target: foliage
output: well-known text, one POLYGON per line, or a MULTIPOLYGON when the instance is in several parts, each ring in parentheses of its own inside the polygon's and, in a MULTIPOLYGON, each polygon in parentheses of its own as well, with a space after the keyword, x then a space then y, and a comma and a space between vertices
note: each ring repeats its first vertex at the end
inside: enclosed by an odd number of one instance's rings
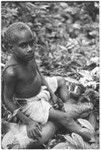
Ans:
POLYGON ((27 23, 31 28, 35 34, 36 36, 36 57, 37 61, 43 70, 44 73, 52 74, 53 73, 62 75, 60 74, 68 75, 70 71, 75 72, 74 68, 81 67, 85 66, 88 62, 93 53, 98 56, 99 42, 99 25, 98 27, 99 19, 98 11, 99 9, 99 3, 97 2, 42 2, 2 2, 2 37, 2 51, 7 51, 6 53, 8 53, 7 48, 5 46, 5 40, 3 39, 6 28, 12 23, 18 21, 22 21, 27 23), (88 8, 91 7, 95 10, 96 10, 95 13, 88 8), (92 15, 93 17, 95 19, 92 19, 92 15), (73 62, 76 61, 76 64, 73 62))
MULTIPOLYGON (((8 26, 13 23, 18 21, 22 21, 28 24, 31 28, 35 36, 35 52, 36 60, 41 71, 45 75, 51 75, 49 76, 57 75, 64 76, 66 80, 69 91, 72 97, 74 93, 74 98, 79 98, 79 102, 91 101, 94 105, 94 110, 90 114, 88 118, 86 118, 93 126, 96 132, 95 136, 96 138, 95 143, 90 143, 91 149, 98 148, 99 122, 99 91, 99 48, 99 1, 89 1, 81 2, 83 1, 73 2, 69 1, 63 2, 44 2, 40 1, 40 2, 35 1, 31 2, 19 2, 21 1, 12 2, 2 1, 1 6, 1 15, 2 19, 1 26, 1 33, 2 47, 1 60, 3 64, 5 64, 10 54, 10 50, 6 44, 4 37, 4 34, 8 26), (81 95, 77 93, 80 93, 81 85, 83 86, 83 91, 81 95), (69 81, 69 77, 76 80, 69 81), (80 88, 74 88, 78 86, 80 88)), ((53 148, 57 143, 64 142, 64 139, 62 135, 59 138, 59 134, 52 140, 56 142, 50 142, 47 146, 47 148, 53 148)), ((10 120, 10 113, 6 111, 6 107, 3 107, 3 116, 1 116, 7 120, 10 120)), ((82 141, 82 137, 75 135, 78 139, 82 141)), ((75 136, 71 136, 72 139, 75 136)))

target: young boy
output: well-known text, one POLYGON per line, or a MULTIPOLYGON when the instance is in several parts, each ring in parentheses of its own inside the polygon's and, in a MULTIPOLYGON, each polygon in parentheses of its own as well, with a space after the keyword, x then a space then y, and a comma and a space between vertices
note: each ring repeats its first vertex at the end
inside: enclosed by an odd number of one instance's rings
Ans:
MULTIPOLYGON (((26 24, 21 22, 17 22, 9 26, 5 34, 6 41, 10 44, 12 48, 11 47, 12 54, 6 65, 5 69, 3 73, 4 87, 4 102, 6 107, 12 112, 14 116, 16 115, 21 122, 27 126, 27 133, 30 138, 37 139, 42 143, 44 143, 48 141, 50 137, 54 134, 53 132, 49 133, 54 129, 55 132, 55 128, 56 124, 57 123, 68 129, 77 133, 78 133, 83 136, 88 136, 85 134, 87 133, 82 131, 82 127, 76 123, 73 119, 74 118, 69 117, 68 113, 59 110, 55 110, 52 106, 49 101, 51 99, 53 103, 56 103, 57 99, 56 95, 53 93, 58 90, 60 98, 64 101, 62 102, 67 102, 68 98, 66 85, 64 80, 60 77, 56 77, 45 79, 40 72, 35 61, 34 52, 34 42, 33 35, 30 29, 26 24), (53 82, 52 84, 50 83, 53 82), (50 120, 51 122, 48 121, 50 120), (49 138, 46 137, 48 136, 49 138)), ((90 110, 93 106, 86 104, 84 104, 84 110, 90 110)), ((79 105, 78 107, 79 111, 81 108, 79 105)))

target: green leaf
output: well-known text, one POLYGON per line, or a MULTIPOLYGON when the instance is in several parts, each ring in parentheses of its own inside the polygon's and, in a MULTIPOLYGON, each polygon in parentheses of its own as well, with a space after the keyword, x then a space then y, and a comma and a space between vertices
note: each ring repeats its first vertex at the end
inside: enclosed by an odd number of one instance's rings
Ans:
POLYGON ((67 144, 68 142, 68 148, 69 146, 75 149, 86 149, 90 148, 90 145, 86 142, 85 142, 81 136, 75 133, 71 133, 73 134, 71 136, 67 135, 64 136, 66 140, 67 144))
POLYGON ((81 125, 83 127, 86 129, 88 129, 89 133, 92 135, 94 135, 95 131, 93 126, 92 126, 90 122, 84 119, 81 119, 81 118, 77 120, 81 125))
POLYGON ((67 48, 61 45, 58 46, 61 48, 61 49, 66 51, 67 49, 67 48))
POLYGON ((68 7, 68 4, 64 2, 61 2, 60 5, 61 7, 66 8, 68 7))
POLYGON ((69 144, 75 148, 77 148, 77 144, 75 140, 70 136, 68 135, 66 135, 64 136, 66 140, 69 144))
POLYGON ((42 5, 38 8, 42 9, 46 9, 49 8, 49 5, 42 5))
POLYGON ((96 123, 97 124, 96 118, 94 114, 95 113, 91 113, 89 116, 89 121, 95 130, 96 127, 96 123))
POLYGON ((86 149, 90 147, 90 145, 84 141, 82 137, 79 135, 75 133, 72 133, 72 136, 73 138, 76 142, 78 146, 77 148, 80 149, 86 149))

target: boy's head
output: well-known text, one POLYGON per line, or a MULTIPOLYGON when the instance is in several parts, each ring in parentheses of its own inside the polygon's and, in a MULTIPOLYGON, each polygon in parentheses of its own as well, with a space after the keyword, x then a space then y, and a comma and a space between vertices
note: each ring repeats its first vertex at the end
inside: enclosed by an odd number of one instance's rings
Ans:
POLYGON ((10 44, 13 48, 13 52, 17 57, 21 57, 24 58, 28 55, 29 58, 29 54, 30 52, 30 56, 33 52, 33 36, 32 32, 29 27, 29 25, 28 27, 25 23, 21 22, 17 22, 15 23, 14 23, 8 27, 5 33, 5 38, 8 44, 10 44))
POLYGON ((13 45, 14 44, 16 43, 19 37, 17 36, 20 35, 22 31, 29 31, 32 35, 31 29, 30 31, 29 25, 28 27, 25 23, 21 22, 18 22, 11 24, 7 29, 5 33, 5 35, 6 41, 13 45))

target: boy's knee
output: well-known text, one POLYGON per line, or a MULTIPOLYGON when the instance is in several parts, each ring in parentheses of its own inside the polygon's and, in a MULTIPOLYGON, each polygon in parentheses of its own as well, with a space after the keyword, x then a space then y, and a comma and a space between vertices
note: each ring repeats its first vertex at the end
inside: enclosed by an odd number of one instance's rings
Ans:
POLYGON ((66 121, 70 122, 71 118, 66 112, 65 114, 62 119, 62 120, 66 120, 66 121))
POLYGON ((54 136, 56 129, 56 127, 54 123, 49 121, 43 128, 42 131, 42 136, 39 140, 40 143, 42 144, 46 143, 54 136))
POLYGON ((57 77, 58 85, 58 87, 61 87, 65 85, 66 83, 65 79, 62 77, 57 77))
POLYGON ((48 123, 44 126, 43 125, 42 132, 42 136, 39 140, 38 142, 29 143, 26 148, 29 149, 34 149, 32 148, 37 149, 43 149, 42 145, 43 147, 43 144, 47 144, 48 141, 54 136, 56 129, 56 127, 54 123, 49 121, 50 122, 46 122, 48 123))

